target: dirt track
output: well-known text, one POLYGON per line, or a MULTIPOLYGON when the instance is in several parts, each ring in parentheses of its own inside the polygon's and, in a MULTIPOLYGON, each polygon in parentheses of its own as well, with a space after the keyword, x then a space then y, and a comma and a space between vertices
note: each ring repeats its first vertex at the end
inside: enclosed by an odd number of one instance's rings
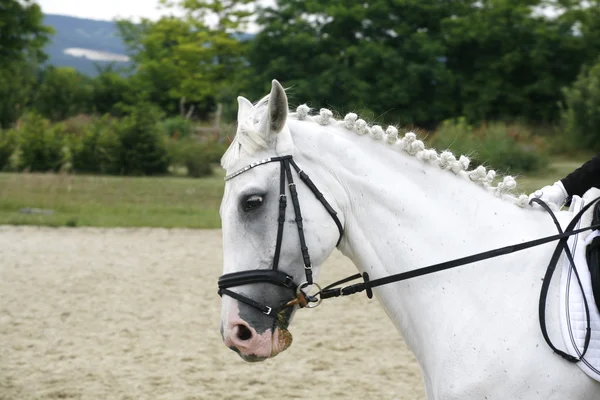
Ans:
MULTIPOLYGON (((220 301, 216 293, 216 281, 221 272, 221 244, 219 231, 144 229, 55 229, 0 226, 0 399, 260 399, 295 398, 424 399, 418 366, 376 300, 368 301, 365 296, 332 300, 315 309, 298 311, 290 330, 294 336, 292 348, 265 363, 247 364, 222 344, 219 333, 220 301)), ((329 282, 355 272, 348 260, 336 253, 328 262, 319 281, 329 282)))

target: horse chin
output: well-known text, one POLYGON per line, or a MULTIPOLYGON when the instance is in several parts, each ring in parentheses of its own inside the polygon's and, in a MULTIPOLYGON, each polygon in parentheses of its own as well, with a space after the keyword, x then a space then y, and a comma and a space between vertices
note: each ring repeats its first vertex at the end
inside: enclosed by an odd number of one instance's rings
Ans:
POLYGON ((286 329, 276 328, 273 334, 272 344, 272 348, 270 357, 274 357, 280 353, 284 351, 291 346, 293 339, 292 334, 286 329))

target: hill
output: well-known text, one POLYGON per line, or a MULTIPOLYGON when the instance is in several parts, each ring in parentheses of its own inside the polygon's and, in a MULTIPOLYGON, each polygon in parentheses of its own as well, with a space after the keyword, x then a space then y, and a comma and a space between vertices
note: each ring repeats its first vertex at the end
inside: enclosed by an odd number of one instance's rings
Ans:
POLYGON ((51 42, 45 50, 49 56, 49 63, 56 66, 74 67, 81 72, 92 76, 97 73, 96 65, 105 66, 113 62, 118 66, 127 66, 125 46, 118 34, 118 30, 115 22, 87 19, 58 15, 46 14, 44 23, 52 28, 57 32, 51 38, 51 42))

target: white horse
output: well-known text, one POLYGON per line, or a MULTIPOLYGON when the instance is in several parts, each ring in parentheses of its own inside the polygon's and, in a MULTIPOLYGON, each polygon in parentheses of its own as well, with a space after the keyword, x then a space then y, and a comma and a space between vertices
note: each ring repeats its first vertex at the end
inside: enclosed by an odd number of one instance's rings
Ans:
MULTIPOLYGON (((249 361, 263 360, 285 350, 292 342, 287 327, 298 306, 278 309, 266 316, 265 311, 294 297, 292 289, 307 280, 294 210, 290 205, 286 210, 277 269, 295 280, 291 290, 276 277, 270 282, 264 275, 254 280, 239 272, 272 271, 276 251, 282 161, 264 161, 289 154, 310 177, 342 223, 345 232, 337 249, 352 260, 360 272, 367 272, 374 279, 436 263, 558 233, 548 213, 526 206, 527 196, 514 197, 508 193, 516 184, 509 176, 494 186, 495 173, 482 167, 469 171, 467 158, 428 149, 411 132, 398 139, 398 129, 370 125, 349 113, 342 122, 332 118, 332 112, 322 109, 319 115, 311 116, 307 105, 300 106, 295 113, 289 113, 286 94, 278 81, 273 81, 271 94, 255 106, 239 97, 238 134, 222 161, 228 174, 243 170, 227 181, 221 208, 225 274, 237 273, 222 297, 221 331, 225 344, 249 361)), ((374 289, 375 295, 419 361, 428 399, 600 399, 600 385, 575 366, 554 354, 543 340, 538 323, 538 304, 541 282, 556 242, 542 246, 374 289)), ((324 260, 332 253, 341 234, 332 216, 292 169, 304 224, 304 233, 315 279, 324 260)), ((550 337, 561 347, 556 304, 558 297, 554 278, 548 301, 548 323, 550 337)), ((570 219, 572 214, 560 211, 557 215, 562 222, 570 219)), ((291 204, 289 188, 284 193, 291 204)))

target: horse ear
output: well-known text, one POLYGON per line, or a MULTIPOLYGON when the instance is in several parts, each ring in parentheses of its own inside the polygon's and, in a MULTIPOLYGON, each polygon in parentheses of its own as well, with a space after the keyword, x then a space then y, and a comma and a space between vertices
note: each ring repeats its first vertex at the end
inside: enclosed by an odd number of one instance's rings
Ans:
POLYGON ((237 97, 238 103, 238 113, 237 115, 238 123, 247 119, 249 116, 253 108, 253 106, 251 102, 245 98, 241 96, 237 97))
POLYGON ((277 80, 272 80, 272 88, 269 97, 267 119, 269 134, 275 134, 280 132, 284 128, 288 114, 288 100, 285 91, 281 85, 277 80))

